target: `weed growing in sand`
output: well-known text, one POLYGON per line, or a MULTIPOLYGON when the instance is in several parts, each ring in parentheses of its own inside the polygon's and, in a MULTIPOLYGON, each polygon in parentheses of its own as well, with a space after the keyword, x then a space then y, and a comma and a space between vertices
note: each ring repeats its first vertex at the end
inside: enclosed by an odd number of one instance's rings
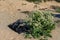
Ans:
POLYGON ((41 12, 37 11, 35 11, 31 12, 31 14, 29 16, 29 20, 27 21, 28 25, 31 25, 29 26, 30 28, 29 32, 26 32, 26 37, 27 37, 40 38, 40 40, 42 39, 43 40, 47 40, 48 37, 52 37, 51 32, 54 28, 55 30, 55 24, 53 20, 53 17, 51 13, 47 11, 39 11, 41 12))
POLYGON ((42 2, 51 1, 53 0, 28 0, 26 1, 37 3, 42 2))
POLYGON ((60 7, 55 9, 57 13, 58 11, 60 14, 60 7))

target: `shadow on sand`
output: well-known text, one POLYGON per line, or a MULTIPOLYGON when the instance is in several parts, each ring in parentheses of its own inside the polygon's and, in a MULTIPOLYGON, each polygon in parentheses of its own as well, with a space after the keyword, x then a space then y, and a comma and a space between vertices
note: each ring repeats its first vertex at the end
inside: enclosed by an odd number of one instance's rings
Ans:
POLYGON ((55 21, 56 23, 60 23, 60 14, 53 14, 55 17, 55 21), (57 18, 59 19, 56 19, 57 18))
POLYGON ((55 17, 60 18, 60 14, 53 14, 55 17))
POLYGON ((13 23, 8 25, 8 27, 18 33, 18 34, 26 32, 29 32, 30 28, 29 27, 26 23, 26 22, 23 21, 25 20, 20 19, 18 20, 17 21, 13 23))

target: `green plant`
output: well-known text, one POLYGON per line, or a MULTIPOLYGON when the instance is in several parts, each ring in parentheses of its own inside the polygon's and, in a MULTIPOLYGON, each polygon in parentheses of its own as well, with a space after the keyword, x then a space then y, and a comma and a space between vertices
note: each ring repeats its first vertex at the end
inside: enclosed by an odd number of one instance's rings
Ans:
POLYGON ((60 13, 60 7, 58 6, 52 6, 54 5, 50 6, 53 7, 51 8, 55 10, 55 11, 60 13))
POLYGON ((37 3, 42 2, 51 1, 53 0, 28 0, 26 1, 37 3))
POLYGON ((41 1, 40 2, 43 0, 26 0, 29 1, 34 2, 39 1, 37 2, 41 1))
POLYGON ((60 14, 60 7, 55 9, 57 13, 58 11, 60 14))
POLYGON ((42 2, 42 0, 27 0, 27 1, 36 3, 36 4, 40 2, 42 2))
POLYGON ((31 12, 29 16, 29 20, 27 21, 28 25, 31 25, 29 26, 30 28, 29 32, 26 33, 26 37, 30 36, 29 37, 31 36, 31 37, 35 38, 39 38, 40 37, 41 39, 41 36, 43 40, 44 38, 44 40, 48 38, 48 37, 52 37, 51 34, 50 34, 53 29, 55 29, 55 25, 52 14, 50 12, 46 11, 35 11, 31 12))

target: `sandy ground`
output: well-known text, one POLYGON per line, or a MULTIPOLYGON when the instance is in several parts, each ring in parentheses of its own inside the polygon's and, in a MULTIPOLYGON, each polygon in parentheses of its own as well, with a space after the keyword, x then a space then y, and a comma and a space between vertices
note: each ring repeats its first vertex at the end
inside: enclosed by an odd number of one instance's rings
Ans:
MULTIPOLYGON (((34 5, 36 4, 32 3, 22 0, 0 0, 0 40, 35 40, 33 38, 31 39, 25 39, 24 36, 25 35, 19 34, 13 31, 9 28, 8 27, 9 24, 14 22, 19 19, 23 19, 26 18, 26 14, 20 12, 23 11, 30 11, 35 10, 34 5), (27 5, 24 5, 25 4, 27 5)), ((56 5, 60 6, 59 3, 52 1, 54 2, 39 3, 41 4, 39 4, 37 9, 39 9, 42 8, 40 9, 45 8, 50 8, 50 5, 56 5)), ((60 27, 56 27, 56 29, 52 32, 53 38, 49 39, 50 40, 60 40, 60 27)), ((59 25, 58 24, 58 26, 59 26, 59 25)))

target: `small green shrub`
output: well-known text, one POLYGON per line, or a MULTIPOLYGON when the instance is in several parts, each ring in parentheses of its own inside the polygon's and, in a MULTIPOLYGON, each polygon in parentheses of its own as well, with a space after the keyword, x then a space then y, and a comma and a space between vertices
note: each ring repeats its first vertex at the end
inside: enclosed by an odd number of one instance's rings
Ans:
POLYGON ((50 34, 53 29, 55 29, 55 25, 52 14, 50 12, 46 11, 39 11, 41 12, 37 11, 34 11, 30 13, 28 22, 27 22, 29 26, 30 24, 30 31, 26 33, 26 37, 30 37, 30 36, 34 38, 41 38, 41 36, 44 40, 45 39, 49 37, 52 37, 51 34, 50 34))
POLYGON ((27 0, 27 1, 36 3, 36 4, 40 2, 42 2, 42 0, 27 0))
POLYGON ((58 11, 60 14, 60 8, 57 8, 55 9, 57 13, 58 11))
POLYGON ((55 10, 55 11, 60 13, 60 7, 58 6, 52 6, 54 5, 50 6, 53 7, 51 8, 55 10))
POLYGON ((27 0, 27 1, 36 3, 37 1, 37 3, 41 2, 52 1, 54 0, 27 0))

